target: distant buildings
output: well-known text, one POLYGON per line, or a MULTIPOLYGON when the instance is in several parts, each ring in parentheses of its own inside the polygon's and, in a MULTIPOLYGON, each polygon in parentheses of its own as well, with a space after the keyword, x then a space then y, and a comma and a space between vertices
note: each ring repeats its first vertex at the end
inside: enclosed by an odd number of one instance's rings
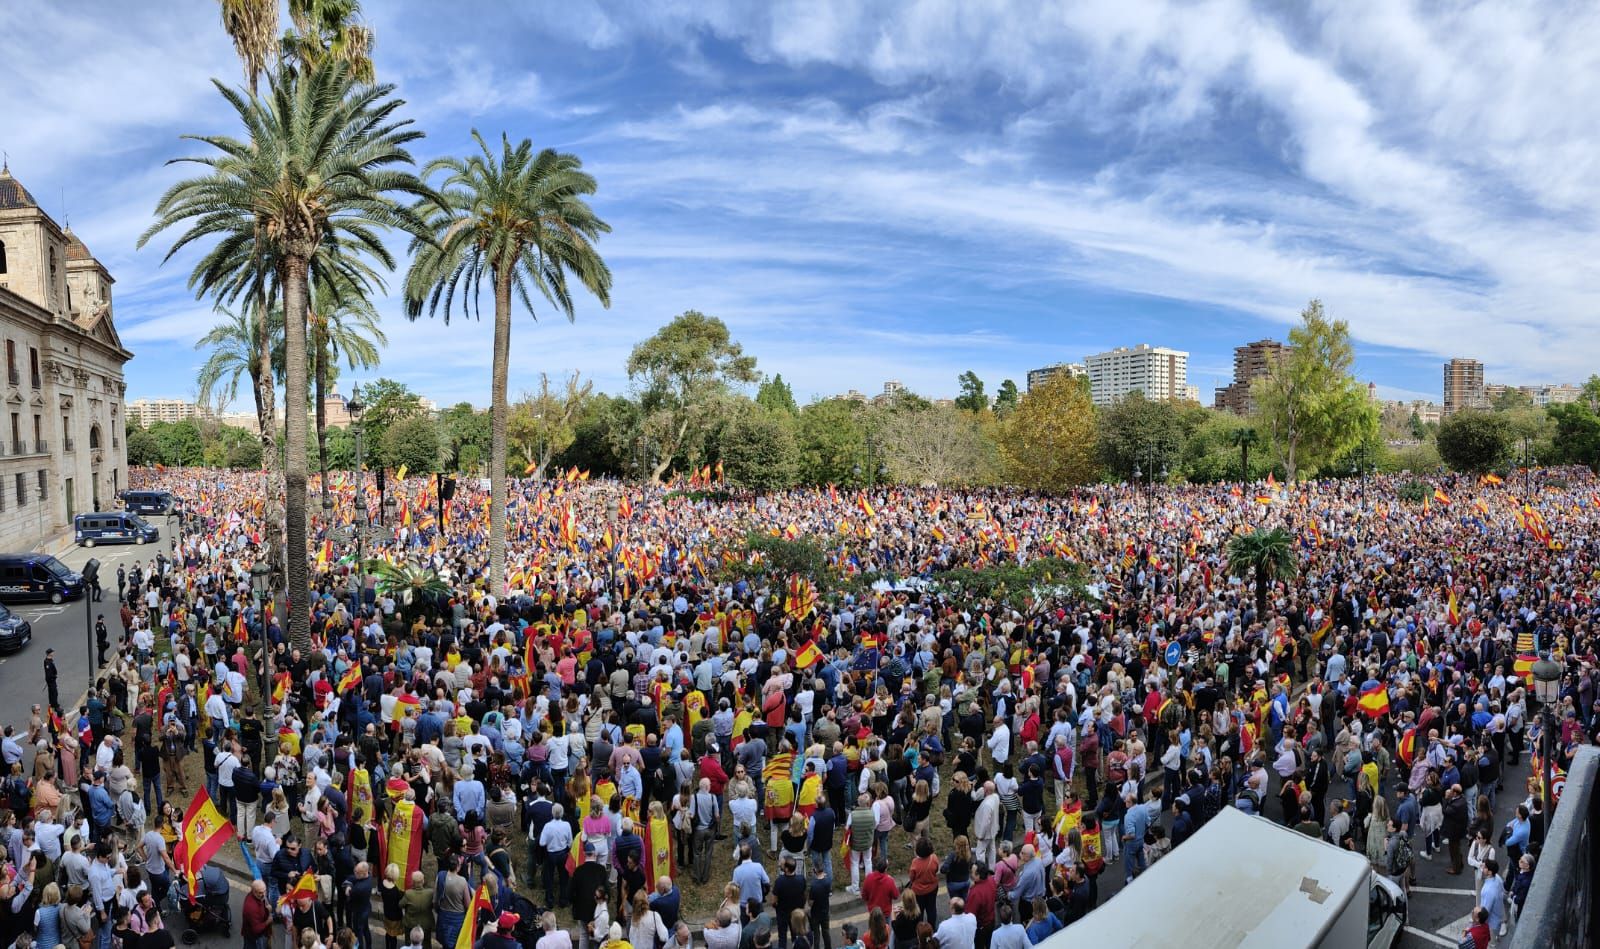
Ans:
POLYGON ((1531 403, 1538 407, 1576 402, 1582 394, 1582 387, 1568 384, 1514 386, 1503 384, 1485 384, 1486 403, 1492 406, 1501 396, 1514 392, 1527 396, 1531 403))
POLYGON ((1026 389, 1030 391, 1041 386, 1053 377, 1062 374, 1072 378, 1082 378, 1087 376, 1087 371, 1084 365, 1079 363, 1058 363, 1039 368, 1030 370, 1026 373, 1026 389))
POLYGON ((1086 357, 1084 364, 1090 381, 1091 398, 1095 405, 1111 405, 1134 392, 1140 392, 1148 399, 1158 401, 1186 397, 1188 388, 1187 377, 1188 352, 1141 344, 1134 347, 1122 347, 1086 357))
POLYGON ((1288 353, 1291 349, 1288 345, 1272 339, 1262 339, 1234 349, 1234 376, 1231 385, 1217 388, 1214 395, 1214 407, 1242 416, 1252 413, 1251 386, 1254 379, 1266 375, 1273 361, 1288 353))
POLYGON ((1443 414, 1447 416, 1466 409, 1485 408, 1489 404, 1485 388, 1482 362, 1473 359, 1455 358, 1444 364, 1443 373, 1443 414))
POLYGON ((196 403, 177 399, 137 399, 126 403, 127 418, 136 422, 143 428, 159 422, 173 423, 198 417, 200 413, 196 403))
MULTIPOLYGON (((158 422, 172 423, 186 420, 207 418, 228 425, 246 429, 258 433, 259 425, 254 410, 214 414, 191 401, 175 399, 137 399, 126 403, 127 417, 145 427, 158 422)), ((347 427, 352 421, 346 397, 335 389, 324 399, 324 407, 327 426, 331 428, 347 427)), ((433 400, 421 399, 419 403, 424 412, 431 414, 437 413, 437 405, 433 400)))

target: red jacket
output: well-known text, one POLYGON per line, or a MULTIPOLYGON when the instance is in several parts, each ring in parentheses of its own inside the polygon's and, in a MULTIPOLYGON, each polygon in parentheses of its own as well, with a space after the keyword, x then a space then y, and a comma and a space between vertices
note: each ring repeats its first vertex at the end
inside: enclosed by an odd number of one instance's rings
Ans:
POLYGON ((992 875, 984 879, 973 883, 967 893, 965 906, 967 911, 974 915, 980 927, 991 927, 995 925, 995 917, 998 887, 992 875))
POLYGON ((698 764, 700 776, 709 780, 710 784, 710 793, 721 796, 728 782, 729 777, 716 755, 707 754, 701 758, 698 764))
POLYGON ((248 893, 245 898, 243 908, 242 935, 247 938, 261 937, 269 934, 272 927, 272 918, 264 899, 258 897, 253 893, 248 893))
POLYGON ((869 913, 872 908, 881 908, 887 918, 892 915, 895 902, 899 897, 899 889, 892 876, 885 872, 874 871, 866 876, 861 885, 861 897, 869 913))

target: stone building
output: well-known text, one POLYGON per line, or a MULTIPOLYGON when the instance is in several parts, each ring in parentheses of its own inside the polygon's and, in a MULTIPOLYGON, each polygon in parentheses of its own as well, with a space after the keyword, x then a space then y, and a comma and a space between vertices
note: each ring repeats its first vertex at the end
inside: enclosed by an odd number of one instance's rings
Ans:
POLYGON ((112 277, 71 230, 58 226, 7 168, 0 168, 0 326, 7 372, 0 388, 6 406, 0 412, 0 551, 24 551, 68 529, 75 513, 116 508, 116 493, 128 485, 122 406, 125 390, 123 366, 132 354, 122 346, 112 321, 112 277))

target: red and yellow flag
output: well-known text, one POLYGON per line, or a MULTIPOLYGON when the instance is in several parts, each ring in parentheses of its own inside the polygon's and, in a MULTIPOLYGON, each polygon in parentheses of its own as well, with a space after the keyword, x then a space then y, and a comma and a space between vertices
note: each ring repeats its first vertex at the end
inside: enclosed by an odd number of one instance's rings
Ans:
POLYGON ((798 649, 795 655, 796 668, 806 669, 817 663, 824 656, 822 651, 814 639, 808 641, 798 649))
POLYGON ((1447 605, 1447 616, 1448 622, 1452 625, 1459 625, 1461 622, 1461 616, 1457 596, 1453 588, 1449 591, 1447 605))
POLYGON ((857 507, 868 517, 873 519, 876 515, 876 511, 864 493, 857 497, 857 507))
POLYGON ((360 664, 352 665, 341 677, 336 684, 336 692, 344 693, 360 687, 363 679, 362 670, 360 664))
POLYGON ((674 868, 673 855, 673 836, 668 818, 652 816, 646 823, 644 829, 644 839, 646 887, 653 888, 657 879, 671 876, 674 868))
POLYGON ((287 901, 292 902, 301 899, 316 900, 318 896, 316 877, 312 870, 308 868, 283 897, 287 901))
POLYGON ((480 884, 468 909, 456 942, 455 949, 471 949, 477 938, 477 928, 480 912, 486 910, 492 913, 493 903, 487 881, 480 884))
POLYGON ((1360 693, 1357 702, 1358 708, 1365 714, 1374 719, 1389 712, 1390 708, 1388 697, 1387 688, 1381 683, 1360 693))
POLYGON ((174 847, 175 861, 187 878, 191 899, 197 893, 199 870, 212 859, 221 847, 236 836, 236 829, 216 808, 204 788, 199 788, 192 799, 180 825, 179 838, 174 847))
POLYGON ((402 879, 409 881, 411 873, 421 868, 424 817, 421 810, 413 802, 401 799, 396 801, 387 822, 387 832, 384 839, 386 846, 384 864, 393 863, 402 869, 402 879))

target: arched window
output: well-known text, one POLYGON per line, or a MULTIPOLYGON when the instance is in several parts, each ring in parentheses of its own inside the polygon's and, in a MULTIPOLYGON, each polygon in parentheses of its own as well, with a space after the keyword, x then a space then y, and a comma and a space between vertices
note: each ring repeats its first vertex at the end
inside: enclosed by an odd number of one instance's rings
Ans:
POLYGON ((92 451, 101 447, 101 432, 99 424, 95 424, 91 428, 89 435, 89 446, 92 451))
POLYGON ((6 248, 4 242, 0 240, 0 274, 5 274, 7 270, 6 248))

